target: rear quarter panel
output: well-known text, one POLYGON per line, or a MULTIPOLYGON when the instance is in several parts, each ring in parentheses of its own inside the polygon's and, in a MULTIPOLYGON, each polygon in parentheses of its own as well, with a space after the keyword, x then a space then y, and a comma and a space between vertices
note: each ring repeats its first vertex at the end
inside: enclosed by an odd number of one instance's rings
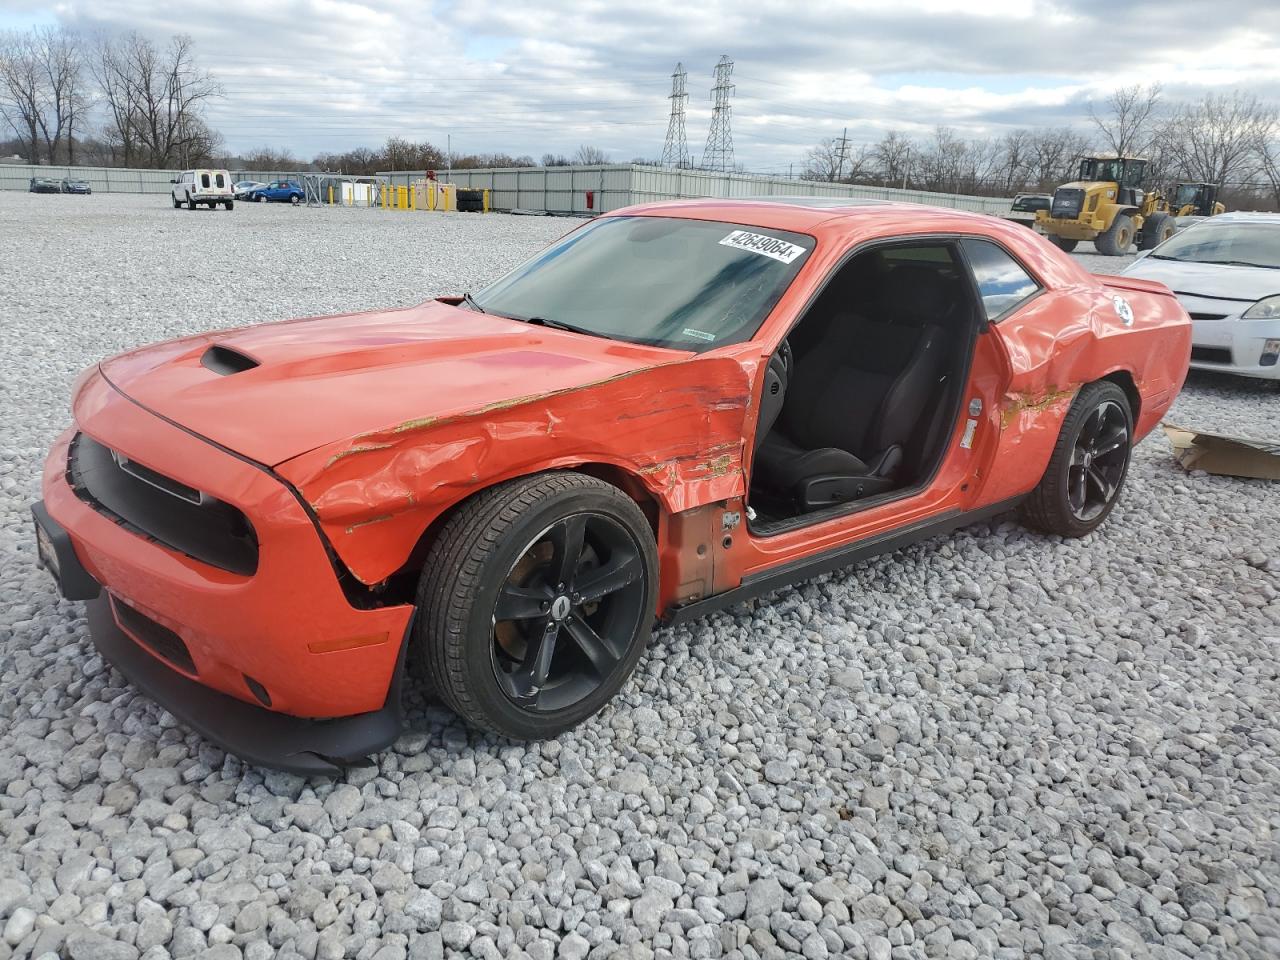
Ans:
POLYGON ((1030 491, 1042 478, 1067 413, 1082 385, 1106 378, 1131 379, 1138 395, 1134 442, 1146 436, 1166 413, 1186 379, 1191 347, 1191 321, 1170 291, 1161 284, 1085 275, 1077 281, 1049 291, 996 327, 1009 357, 1010 379, 999 410, 1000 436, 993 473, 984 487, 983 499, 992 503, 1030 491), (1133 314, 1132 324, 1127 323, 1116 301, 1117 296, 1127 303, 1133 314))

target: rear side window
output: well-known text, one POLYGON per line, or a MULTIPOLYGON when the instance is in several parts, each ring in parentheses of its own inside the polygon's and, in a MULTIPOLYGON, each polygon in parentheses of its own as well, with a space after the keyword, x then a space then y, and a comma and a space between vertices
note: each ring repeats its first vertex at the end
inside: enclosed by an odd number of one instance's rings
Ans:
POLYGON ((223 174, 219 173, 220 174, 216 174, 215 181, 217 187, 221 188, 225 186, 225 180, 223 174))
POLYGON ((988 320, 994 322, 1005 316, 1040 289, 1036 281, 1007 253, 997 245, 985 240, 967 238, 960 242, 972 271, 988 320))
POLYGON ((201 186, 205 188, 210 188, 210 175, 206 173, 201 175, 201 186))

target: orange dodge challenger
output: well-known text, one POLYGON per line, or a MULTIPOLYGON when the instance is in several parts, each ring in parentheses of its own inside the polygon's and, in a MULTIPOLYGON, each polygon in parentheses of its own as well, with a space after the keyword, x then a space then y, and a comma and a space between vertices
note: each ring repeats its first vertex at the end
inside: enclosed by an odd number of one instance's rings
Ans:
POLYGON ((1083 536, 1107 518, 1123 486, 1133 445, 1156 426, 1184 383, 1191 345, 1189 319, 1165 285, 1126 277, 1096 277, 1025 227, 966 212, 869 200, 684 201, 633 207, 586 223, 483 291, 402 309, 274 323, 176 340, 110 358, 80 377, 73 395, 74 424, 50 450, 34 515, 40 557, 68 598, 86 600, 92 637, 104 656, 176 717, 255 764, 330 775, 395 741, 401 730, 400 690, 405 672, 422 673, 445 703, 471 724, 514 738, 549 738, 595 714, 633 672, 657 619, 683 620, 1020 505, 1031 526, 1063 536, 1083 536))

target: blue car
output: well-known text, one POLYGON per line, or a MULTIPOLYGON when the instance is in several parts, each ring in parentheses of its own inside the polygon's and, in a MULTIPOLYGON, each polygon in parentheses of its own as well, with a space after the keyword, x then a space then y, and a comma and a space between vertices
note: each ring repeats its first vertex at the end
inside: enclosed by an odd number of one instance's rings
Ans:
POLYGON ((297 205, 305 199, 305 195, 302 185, 296 182, 287 180, 278 180, 253 189, 248 194, 247 199, 258 202, 287 202, 297 205))

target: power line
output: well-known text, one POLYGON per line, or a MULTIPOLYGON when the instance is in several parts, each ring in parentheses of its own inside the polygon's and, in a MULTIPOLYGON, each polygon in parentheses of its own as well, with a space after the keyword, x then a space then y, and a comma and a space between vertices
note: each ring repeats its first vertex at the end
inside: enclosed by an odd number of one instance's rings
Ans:
POLYGON ((686 87, 687 75, 683 68, 682 63, 678 63, 672 77, 671 110, 667 133, 661 161, 663 166, 686 168, 691 166, 686 134, 686 110, 687 96, 686 87))
POLYGON ((727 172, 734 168, 734 151, 731 127, 731 98, 735 86, 731 81, 734 63, 727 55, 722 55, 715 69, 715 84, 712 89, 714 101, 711 123, 701 165, 705 169, 727 172))

